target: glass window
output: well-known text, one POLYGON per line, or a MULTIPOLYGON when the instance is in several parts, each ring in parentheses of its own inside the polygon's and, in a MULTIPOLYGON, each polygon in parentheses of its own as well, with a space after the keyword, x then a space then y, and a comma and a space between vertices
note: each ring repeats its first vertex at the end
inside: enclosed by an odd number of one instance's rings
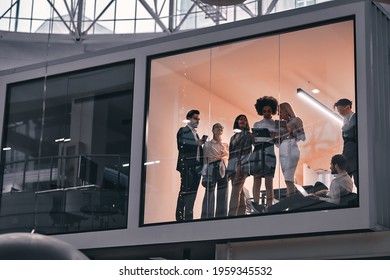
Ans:
POLYGON ((145 167, 144 224, 253 215, 265 215, 342 207, 356 206, 357 164, 356 115, 355 104, 354 21, 345 21, 300 30, 240 41, 198 50, 161 57, 150 58, 150 88, 144 169, 145 167), (343 152, 344 156, 332 157, 343 152), (354 175, 352 179, 345 171, 354 175))
POLYGON ((133 62, 128 62, 17 83, 9 85, 7 91, 6 118, 3 141, 2 161, 3 181, 0 218, 2 232, 15 231, 30 231, 34 229, 39 232, 47 234, 119 228, 127 227, 127 207, 133 90, 133 80, 134 66, 133 62))
POLYGON ((317 4, 316 3, 316 1, 314 0, 296 0, 296 6, 297 8, 306 6, 311 5, 317 4))

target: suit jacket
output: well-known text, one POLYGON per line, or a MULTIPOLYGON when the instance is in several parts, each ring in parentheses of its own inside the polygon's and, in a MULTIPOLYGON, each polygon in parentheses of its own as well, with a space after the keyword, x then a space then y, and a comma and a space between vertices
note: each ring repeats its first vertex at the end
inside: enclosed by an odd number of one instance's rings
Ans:
POLYGON ((188 167, 201 166, 203 165, 203 150, 202 146, 198 146, 195 138, 191 130, 188 126, 180 128, 177 134, 177 139, 178 157, 176 170, 180 172, 185 171, 188 167), (200 160, 198 161, 196 160, 198 147, 199 147, 199 152, 200 160))
POLYGON ((343 150, 342 154, 347 158, 347 172, 349 173, 353 172, 357 170, 357 156, 358 152, 357 141, 356 118, 356 114, 354 113, 351 118, 348 125, 344 125, 342 129, 342 136, 344 140, 343 150))

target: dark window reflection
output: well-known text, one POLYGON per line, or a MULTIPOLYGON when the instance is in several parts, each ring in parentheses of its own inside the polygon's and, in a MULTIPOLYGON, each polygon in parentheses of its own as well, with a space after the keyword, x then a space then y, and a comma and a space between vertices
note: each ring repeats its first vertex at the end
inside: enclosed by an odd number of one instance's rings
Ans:
POLYGON ((129 62, 109 66, 9 85, 7 95, 7 109, 3 140, 2 163, 2 179, 0 223, 1 232, 22 231, 30 231, 34 229, 39 232, 49 234, 68 232, 121 228, 126 227, 130 147, 134 64, 129 62))

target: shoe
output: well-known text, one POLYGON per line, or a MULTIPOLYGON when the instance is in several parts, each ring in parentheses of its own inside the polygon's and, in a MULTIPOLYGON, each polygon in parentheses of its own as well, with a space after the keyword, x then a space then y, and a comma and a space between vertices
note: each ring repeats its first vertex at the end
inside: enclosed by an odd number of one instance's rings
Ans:
POLYGON ((180 211, 176 211, 176 221, 180 222, 184 220, 183 214, 184 213, 180 211))
POLYGON ((263 212, 265 208, 266 207, 262 204, 258 205, 260 204, 253 204, 254 208, 260 213, 264 213, 263 212))

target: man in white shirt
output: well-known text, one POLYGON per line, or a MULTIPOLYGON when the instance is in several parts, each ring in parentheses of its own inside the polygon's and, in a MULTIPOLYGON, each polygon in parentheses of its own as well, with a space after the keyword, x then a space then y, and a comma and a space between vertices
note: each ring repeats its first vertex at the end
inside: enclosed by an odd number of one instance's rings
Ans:
MULTIPOLYGON (((340 199, 344 196, 352 192, 354 184, 351 178, 346 171, 347 160, 343 154, 337 154, 332 157, 330 165, 331 173, 335 175, 335 177, 332 181, 328 191, 327 192, 325 197, 318 196, 319 201, 320 200, 335 204, 340 204, 340 199)), ((315 193, 318 195, 323 192, 322 191, 315 193)))

